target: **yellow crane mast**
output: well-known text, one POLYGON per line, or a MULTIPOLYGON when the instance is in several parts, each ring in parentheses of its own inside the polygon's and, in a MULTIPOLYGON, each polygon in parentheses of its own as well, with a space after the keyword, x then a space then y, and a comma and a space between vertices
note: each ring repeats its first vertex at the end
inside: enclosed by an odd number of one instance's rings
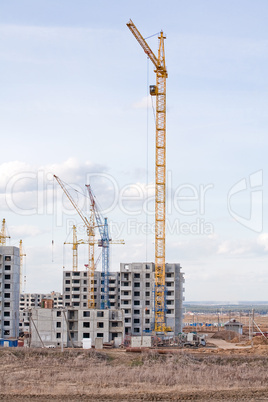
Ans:
POLYGON ((73 253, 73 271, 77 271, 78 269, 78 245, 83 244, 88 244, 88 241, 82 240, 78 240, 77 237, 77 229, 75 225, 73 225, 73 241, 71 242, 64 242, 64 244, 70 244, 74 247, 72 247, 73 253))
POLYGON ((2 221, 2 225, 0 235, 0 245, 2 246, 6 246, 6 239, 11 237, 9 236, 7 236, 6 233, 6 222, 4 218, 2 221))
POLYGON ((91 212, 89 220, 84 215, 82 211, 72 197, 59 177, 58 178, 55 174, 54 177, 57 181, 66 195, 69 200, 81 218, 84 223, 86 227, 88 239, 89 251, 88 274, 88 308, 95 308, 94 289, 94 272, 95 268, 94 261, 94 255, 95 235, 94 226, 95 228, 94 219, 94 213, 91 206, 91 212))
POLYGON ((165 300, 165 239, 166 189, 166 79, 168 76, 165 63, 164 41, 165 37, 162 30, 158 38, 159 42, 157 58, 146 41, 138 30, 134 23, 131 20, 126 24, 143 49, 146 54, 152 62, 155 68, 156 78, 156 85, 150 86, 150 94, 156 97, 156 141, 155 178, 155 267, 155 331, 159 333, 169 330, 166 326, 166 317, 165 313, 166 309, 165 300))
POLYGON ((22 240, 19 241, 20 258, 20 293, 24 292, 23 291, 23 257, 27 256, 26 255, 23 251, 22 240))

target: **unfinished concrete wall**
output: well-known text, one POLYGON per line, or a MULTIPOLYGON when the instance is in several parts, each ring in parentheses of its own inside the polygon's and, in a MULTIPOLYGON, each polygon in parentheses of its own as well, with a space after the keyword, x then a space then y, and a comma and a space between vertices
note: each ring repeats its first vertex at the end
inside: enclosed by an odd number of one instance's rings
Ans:
POLYGON ((3 338, 11 338, 9 337, 17 338, 19 334, 19 305, 20 283, 20 253, 18 247, 4 246, 0 246, 0 336, 3 338))

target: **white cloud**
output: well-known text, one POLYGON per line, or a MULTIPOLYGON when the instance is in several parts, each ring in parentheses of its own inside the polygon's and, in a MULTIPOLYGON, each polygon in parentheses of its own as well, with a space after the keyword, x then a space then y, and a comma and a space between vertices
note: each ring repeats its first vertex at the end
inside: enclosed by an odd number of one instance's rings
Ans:
POLYGON ((39 229, 41 228, 33 225, 29 225, 25 224, 26 225, 11 226, 9 227, 9 231, 12 235, 12 237, 19 238, 32 237, 40 235, 41 233, 45 233, 46 231, 39 229))
POLYGON ((152 103, 152 98, 149 94, 148 96, 144 97, 140 100, 136 102, 133 104, 133 108, 138 109, 146 109, 147 107, 151 107, 152 103))

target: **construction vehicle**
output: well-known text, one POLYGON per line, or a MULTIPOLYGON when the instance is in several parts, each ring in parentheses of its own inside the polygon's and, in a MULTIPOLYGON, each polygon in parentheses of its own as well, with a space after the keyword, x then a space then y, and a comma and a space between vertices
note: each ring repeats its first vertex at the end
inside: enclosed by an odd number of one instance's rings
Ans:
POLYGON ((166 79, 168 76, 165 63, 164 41, 165 37, 162 30, 158 36, 159 44, 157 58, 146 41, 140 33, 134 23, 131 20, 126 24, 143 49, 145 53, 152 62, 155 68, 156 78, 156 85, 150 85, 150 95, 156 97, 156 141, 155 180, 156 180, 155 187, 156 191, 155 196, 155 291, 155 305, 154 310, 155 320, 154 329, 156 333, 165 333, 171 329, 166 326, 166 308, 165 269, 165 248, 166 194, 166 79))
POLYGON ((206 335, 197 334, 196 332, 192 332, 190 333, 184 333, 179 335, 180 343, 182 347, 191 348, 203 347, 206 346, 206 335))

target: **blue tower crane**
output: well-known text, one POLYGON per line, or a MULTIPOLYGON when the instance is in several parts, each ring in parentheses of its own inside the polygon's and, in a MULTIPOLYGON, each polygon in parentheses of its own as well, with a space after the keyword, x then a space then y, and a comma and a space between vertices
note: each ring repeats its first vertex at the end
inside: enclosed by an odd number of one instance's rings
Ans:
POLYGON ((96 221, 96 225, 99 229, 100 236, 101 238, 97 245, 102 248, 102 273, 103 279, 102 277, 103 283, 103 298, 101 302, 101 309, 105 309, 110 307, 109 298, 109 271, 110 243, 117 244, 124 244, 124 240, 112 241, 109 236, 108 219, 103 217, 99 210, 99 209, 96 203, 95 197, 92 190, 90 185, 86 185, 89 195, 91 203, 94 213, 96 221))

